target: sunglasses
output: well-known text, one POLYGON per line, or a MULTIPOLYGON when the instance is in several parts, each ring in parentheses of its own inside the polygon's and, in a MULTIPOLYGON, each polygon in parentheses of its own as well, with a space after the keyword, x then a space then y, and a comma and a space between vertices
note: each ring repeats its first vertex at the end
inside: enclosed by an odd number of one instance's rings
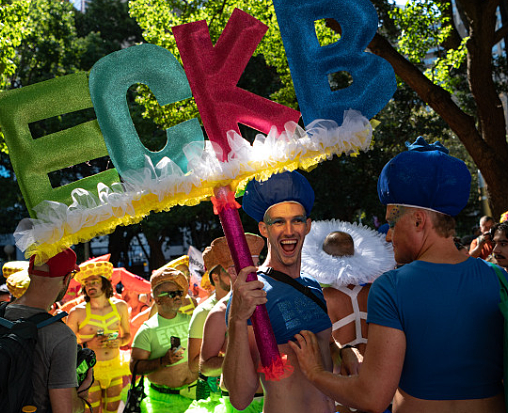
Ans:
POLYGON ((178 296, 178 297, 182 297, 184 295, 184 291, 180 290, 176 290, 176 291, 163 292, 158 295, 158 297, 163 297, 168 296, 173 299, 178 296))

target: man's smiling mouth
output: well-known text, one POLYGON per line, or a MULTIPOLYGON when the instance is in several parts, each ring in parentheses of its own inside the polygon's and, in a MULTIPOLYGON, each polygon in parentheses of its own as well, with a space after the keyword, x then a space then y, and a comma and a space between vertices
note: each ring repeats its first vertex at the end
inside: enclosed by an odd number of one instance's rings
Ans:
POLYGON ((283 240, 280 242, 281 246, 284 251, 289 253, 294 251, 296 247, 297 243, 297 241, 293 239, 289 240, 283 240))

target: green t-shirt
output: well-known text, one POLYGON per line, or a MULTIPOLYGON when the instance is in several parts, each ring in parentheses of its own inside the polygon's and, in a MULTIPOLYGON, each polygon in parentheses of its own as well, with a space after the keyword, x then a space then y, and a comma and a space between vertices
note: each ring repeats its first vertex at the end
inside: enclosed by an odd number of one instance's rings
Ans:
MULTIPOLYGON (((162 317, 157 313, 144 323, 138 331, 133 341, 132 347, 141 349, 150 352, 149 360, 163 357, 171 346, 170 337, 175 336, 180 338, 182 347, 186 349, 188 340, 187 335, 191 316, 178 312, 175 318, 169 319, 162 317)), ((184 358, 175 364, 187 363, 187 351, 183 352, 184 358)))
POLYGON ((194 311, 191 319, 190 324, 188 335, 189 338, 193 338, 202 339, 203 335, 204 324, 209 313, 214 306, 218 301, 214 292, 210 297, 196 307, 194 311))

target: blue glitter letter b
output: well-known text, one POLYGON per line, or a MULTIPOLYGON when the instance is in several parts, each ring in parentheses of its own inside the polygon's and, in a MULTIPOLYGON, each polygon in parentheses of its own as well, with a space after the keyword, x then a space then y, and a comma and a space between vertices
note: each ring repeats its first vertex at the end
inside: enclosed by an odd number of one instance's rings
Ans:
POLYGON ((375 35, 378 21, 376 12, 369 0, 273 0, 301 113, 306 126, 315 119, 332 119, 342 124, 344 110, 353 109, 357 110, 370 119, 383 108, 396 90, 395 76, 392 67, 386 60, 365 51, 367 46, 375 35), (340 40, 332 45, 320 46, 313 22, 328 18, 334 19, 340 24, 342 31, 340 40), (328 81, 328 74, 347 71, 352 77, 352 84, 344 89, 332 91, 328 81))

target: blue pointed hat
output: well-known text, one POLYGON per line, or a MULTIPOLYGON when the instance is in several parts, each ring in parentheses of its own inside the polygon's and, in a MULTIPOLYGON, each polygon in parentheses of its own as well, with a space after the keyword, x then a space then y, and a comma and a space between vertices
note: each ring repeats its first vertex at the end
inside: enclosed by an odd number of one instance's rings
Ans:
POLYGON ((424 208, 455 217, 467 204, 470 192, 471 178, 470 172, 463 161, 448 155, 448 149, 438 142, 429 145, 423 137, 418 137, 414 144, 405 143, 409 150, 391 159, 384 167, 378 180, 377 188, 380 201, 385 205, 394 204, 424 208))
POLYGON ((273 175, 268 180, 261 182, 254 180, 250 181, 246 187, 242 202, 242 207, 247 214, 258 222, 262 221, 265 213, 267 209, 276 204, 283 202, 291 201, 300 203, 305 209, 307 216, 309 216, 315 199, 314 192, 309 182, 304 176, 294 170, 293 172, 285 172, 273 175))

